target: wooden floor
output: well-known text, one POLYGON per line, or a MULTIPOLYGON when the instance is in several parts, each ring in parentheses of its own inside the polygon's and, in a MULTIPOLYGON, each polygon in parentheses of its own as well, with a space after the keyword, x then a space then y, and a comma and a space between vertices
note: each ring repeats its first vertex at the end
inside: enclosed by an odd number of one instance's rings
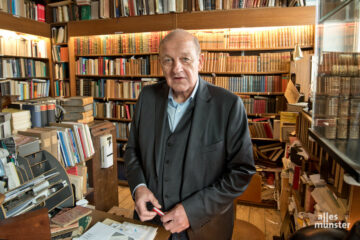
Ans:
MULTIPOLYGON (((237 214, 236 218, 242 220, 249 222, 254 225, 258 227, 260 230, 264 232, 267 240, 272 240, 274 236, 279 236, 280 230, 280 212, 274 209, 249 206, 242 205, 238 204, 236 214, 237 214)), ((119 196, 119 207, 121 208, 133 210, 134 208, 134 204, 128 187, 119 186, 118 190, 119 196)))

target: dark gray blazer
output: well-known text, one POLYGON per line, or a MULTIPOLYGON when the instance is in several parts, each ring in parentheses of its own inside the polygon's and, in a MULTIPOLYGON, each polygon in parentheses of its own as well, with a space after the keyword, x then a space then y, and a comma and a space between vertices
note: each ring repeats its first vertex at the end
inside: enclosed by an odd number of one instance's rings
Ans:
MULTIPOLYGON (((183 183, 181 191, 181 199, 190 223, 190 228, 188 232, 189 237, 196 240, 227 239, 231 238, 233 222, 233 200, 245 190, 255 170, 252 152, 252 144, 249 135, 246 113, 241 99, 237 96, 222 88, 210 84, 200 78, 187 150, 184 162, 184 170, 183 183)), ((131 192, 139 183, 145 183, 150 190, 156 189, 156 180, 159 173, 162 148, 162 136, 164 132, 164 121, 167 121, 167 105, 169 88, 165 81, 157 84, 145 87, 141 92, 134 115, 125 155, 128 181, 131 192)))

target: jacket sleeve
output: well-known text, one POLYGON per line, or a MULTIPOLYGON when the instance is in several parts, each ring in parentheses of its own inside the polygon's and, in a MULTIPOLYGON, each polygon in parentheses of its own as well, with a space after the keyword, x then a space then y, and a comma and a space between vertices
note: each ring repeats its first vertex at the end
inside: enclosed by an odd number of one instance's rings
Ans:
POLYGON ((139 129, 141 110, 143 99, 143 91, 141 91, 139 98, 137 102, 133 119, 131 123, 131 127, 129 136, 124 157, 126 168, 126 174, 131 193, 133 193, 134 189, 140 184, 146 184, 146 182, 141 162, 141 157, 138 138, 139 138, 139 129))
POLYGON ((211 220, 211 218, 227 210, 233 204, 233 200, 244 192, 248 185, 252 176, 256 171, 254 164, 251 139, 250 139, 246 114, 242 101, 238 98, 234 102, 229 113, 228 117, 225 140, 225 148, 226 158, 224 161, 224 171, 217 181, 192 195, 182 202, 190 223, 191 228, 195 230, 201 227, 211 220))

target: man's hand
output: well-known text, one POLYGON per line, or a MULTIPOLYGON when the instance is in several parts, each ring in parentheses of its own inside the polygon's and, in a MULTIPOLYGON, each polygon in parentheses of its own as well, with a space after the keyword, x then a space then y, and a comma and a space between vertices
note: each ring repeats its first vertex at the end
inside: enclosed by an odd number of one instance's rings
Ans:
POLYGON ((141 221, 145 221, 153 219, 156 215, 156 213, 152 211, 148 211, 146 206, 146 202, 151 202, 155 207, 160 208, 161 208, 161 206, 158 201, 153 194, 148 188, 144 186, 141 186, 136 189, 135 194, 135 209, 138 214, 141 221))
POLYGON ((165 215, 161 217, 161 220, 166 230, 170 231, 172 233, 179 233, 183 231, 188 228, 189 228, 190 225, 184 208, 182 204, 177 204, 172 210, 166 213, 165 214, 165 215))

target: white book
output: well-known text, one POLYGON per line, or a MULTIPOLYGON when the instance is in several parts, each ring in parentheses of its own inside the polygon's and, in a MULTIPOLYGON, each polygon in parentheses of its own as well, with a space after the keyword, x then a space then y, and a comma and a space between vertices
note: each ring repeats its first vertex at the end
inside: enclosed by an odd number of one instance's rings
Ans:
POLYGON ((90 153, 91 153, 90 156, 94 154, 95 152, 91 136, 90 131, 90 130, 87 124, 84 124, 85 128, 85 132, 87 137, 88 145, 89 145, 90 153))
POLYGON ((20 180, 17 173, 15 166, 13 162, 10 162, 4 165, 5 173, 8 178, 8 189, 10 190, 19 186, 20 186, 20 180))

